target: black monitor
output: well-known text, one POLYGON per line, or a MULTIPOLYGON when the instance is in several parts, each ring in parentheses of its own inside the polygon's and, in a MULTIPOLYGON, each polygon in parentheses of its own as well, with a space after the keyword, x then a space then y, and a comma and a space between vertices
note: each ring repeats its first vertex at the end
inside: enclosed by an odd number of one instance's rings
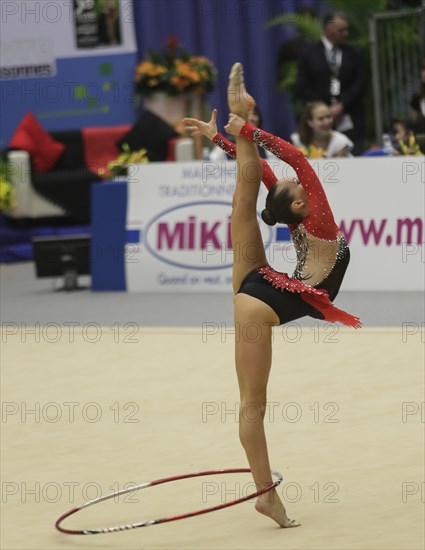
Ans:
POLYGON ((90 258, 91 236, 86 234, 78 235, 36 237, 32 239, 36 271, 36 277, 41 278, 64 277, 64 287, 61 289, 66 291, 81 289, 78 285, 78 275, 89 275, 91 271, 90 268, 90 258))

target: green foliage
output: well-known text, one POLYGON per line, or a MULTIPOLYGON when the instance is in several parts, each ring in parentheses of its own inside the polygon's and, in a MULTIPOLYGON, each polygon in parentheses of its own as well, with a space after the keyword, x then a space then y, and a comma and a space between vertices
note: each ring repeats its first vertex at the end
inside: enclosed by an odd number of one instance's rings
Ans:
MULTIPOLYGON (((388 4, 388 0, 335 0, 329 4, 329 11, 340 11, 346 14, 350 25, 350 33, 347 42, 351 44, 366 50, 369 44, 367 20, 370 14, 382 12, 386 11, 388 4)), ((311 16, 310 14, 303 14, 285 13, 277 16, 266 23, 266 28, 270 28, 274 26, 290 24, 295 26, 300 34, 312 40, 319 40, 322 34, 322 24, 320 20, 311 16)), ((289 73, 287 75, 285 65, 285 76, 280 75, 280 87, 290 92, 294 90, 296 78, 296 72, 292 68, 288 68, 289 73)), ((405 27, 406 37, 410 33, 405 27)))
POLYGON ((284 13, 286 14, 281 14, 275 17, 266 23, 265 28, 269 28, 280 25, 290 24, 296 26, 300 33, 314 40, 319 40, 322 32, 322 26, 320 20, 308 14, 302 14, 284 13))
POLYGON ((122 147, 123 151, 116 159, 112 161, 107 164, 107 170, 106 177, 111 173, 114 177, 121 176, 127 176, 127 170, 130 164, 144 164, 149 162, 146 149, 141 149, 137 151, 132 151, 127 143, 124 143, 122 147))
POLYGON ((95 4, 94 5, 95 9, 98 14, 102 13, 105 9, 106 8, 113 8, 117 10, 119 9, 119 0, 95 0, 95 4))
POLYGON ((297 65, 296 61, 292 61, 285 64, 284 71, 281 71, 279 82, 279 87, 283 90, 292 90, 296 80, 297 70, 297 65))
POLYGON ((10 182, 11 168, 4 155, 0 155, 0 211, 7 210, 11 208, 15 205, 15 194, 14 189, 10 182))
MULTIPOLYGON (((327 3, 329 13, 333 11, 345 13, 349 23, 349 36, 346 42, 361 49, 368 74, 370 73, 369 35, 368 20, 371 15, 388 11, 390 7, 389 0, 334 0, 327 3)), ((297 29, 298 33, 307 39, 319 40, 322 34, 322 24, 317 18, 313 18, 310 14, 304 14, 284 13, 273 18, 266 23, 266 29, 279 25, 292 25, 297 29)), ((419 43, 418 26, 413 20, 396 20, 391 27, 391 33, 400 48, 414 44, 419 43)), ((294 106, 295 112, 299 114, 302 107, 301 101, 297 100, 295 90, 297 77, 296 62, 290 62, 280 67, 278 78, 280 88, 288 93, 294 106)), ((366 92, 366 132, 369 137, 373 135, 373 97, 371 79, 368 79, 368 88, 366 92)), ((378 41, 383 54, 391 47, 387 40, 378 41)), ((381 86, 391 86, 390 78, 381 86)))
MULTIPOLYGON (((322 32, 322 25, 318 18, 313 17, 309 14, 303 14, 285 13, 277 16, 266 23, 265 27, 270 28, 279 25, 294 25, 298 30, 301 35, 312 41, 319 40, 322 32)), ((290 96, 296 113, 299 113, 302 108, 301 102, 297 100, 295 92, 297 76, 297 64, 294 60, 286 63, 279 68, 278 77, 278 81, 279 87, 282 91, 286 91, 290 96)))

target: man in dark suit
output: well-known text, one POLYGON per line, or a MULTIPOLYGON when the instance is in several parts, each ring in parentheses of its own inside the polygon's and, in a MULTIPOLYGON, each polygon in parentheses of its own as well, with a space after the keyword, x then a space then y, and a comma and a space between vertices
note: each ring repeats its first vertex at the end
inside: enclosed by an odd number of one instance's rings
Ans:
POLYGON ((329 105, 335 120, 335 128, 349 137, 355 144, 354 154, 360 154, 363 150, 364 128, 364 120, 363 97, 365 92, 366 80, 365 64, 360 50, 344 43, 348 36, 348 21, 344 14, 335 12, 325 16, 323 24, 323 35, 320 41, 307 46, 298 62, 297 89, 299 97, 305 102, 322 101, 329 105))

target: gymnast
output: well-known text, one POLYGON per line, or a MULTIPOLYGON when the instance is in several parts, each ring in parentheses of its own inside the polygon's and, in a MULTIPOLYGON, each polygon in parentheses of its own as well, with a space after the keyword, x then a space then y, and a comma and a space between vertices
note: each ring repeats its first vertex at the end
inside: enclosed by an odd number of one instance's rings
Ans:
MULTIPOLYGON (((237 179, 233 199, 231 222, 231 237, 234 256, 233 265, 234 314, 237 330, 235 357, 240 396, 239 436, 245 451, 257 489, 272 485, 272 481, 264 426, 267 386, 271 365, 273 327, 306 316, 356 327, 360 326, 359 319, 335 307, 332 302, 337 295, 349 262, 349 249, 343 235, 336 224, 321 183, 304 155, 293 145, 246 122, 249 112, 256 102, 245 90, 242 64, 235 63, 230 73, 228 89, 229 121, 224 130, 236 137, 236 146, 217 133, 215 109, 208 123, 191 118, 183 119, 192 135, 201 134, 209 138, 237 160, 237 179), (297 255, 297 264, 292 277, 274 270, 267 261, 256 212, 259 189, 261 179, 269 190, 261 217, 269 226, 280 222, 288 225, 297 255), (277 181, 273 171, 258 154, 257 145, 261 146, 293 167, 297 177, 277 181), (252 406, 260 412, 256 421, 252 421, 252 406), (250 329, 254 326, 254 333, 250 335, 250 329)), ((273 519, 282 527, 295 527, 301 524, 288 518, 285 508, 275 489, 260 496, 255 505, 257 511, 273 519)))

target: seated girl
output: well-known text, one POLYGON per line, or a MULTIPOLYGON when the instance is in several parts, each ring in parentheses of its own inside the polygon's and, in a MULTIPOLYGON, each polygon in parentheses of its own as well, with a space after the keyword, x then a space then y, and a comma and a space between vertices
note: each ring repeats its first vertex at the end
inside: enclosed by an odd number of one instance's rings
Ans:
POLYGON ((323 157, 327 158, 338 157, 352 157, 351 151, 354 146, 353 142, 345 135, 333 129, 334 120, 329 107, 324 102, 307 103, 301 117, 298 132, 291 134, 291 142, 298 148, 308 157, 312 158, 314 157, 318 158, 323 157))

